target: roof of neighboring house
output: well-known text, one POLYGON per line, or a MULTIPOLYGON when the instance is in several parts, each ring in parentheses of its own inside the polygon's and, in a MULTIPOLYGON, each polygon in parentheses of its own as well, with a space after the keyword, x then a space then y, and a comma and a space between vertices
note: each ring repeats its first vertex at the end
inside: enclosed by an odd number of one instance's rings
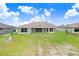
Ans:
POLYGON ((79 23, 72 23, 74 24, 70 24, 58 26, 60 28, 79 28, 79 23))
POLYGON ((13 26, 8 25, 1 23, 0 23, 0 28, 16 28, 13 26))
POLYGON ((79 28, 79 22, 77 23, 69 24, 68 27, 79 28))
POLYGON ((56 27, 60 28, 64 28, 68 26, 65 25, 60 25, 56 27))
POLYGON ((46 22, 34 22, 20 26, 20 28, 53 28, 57 27, 53 24, 46 22))

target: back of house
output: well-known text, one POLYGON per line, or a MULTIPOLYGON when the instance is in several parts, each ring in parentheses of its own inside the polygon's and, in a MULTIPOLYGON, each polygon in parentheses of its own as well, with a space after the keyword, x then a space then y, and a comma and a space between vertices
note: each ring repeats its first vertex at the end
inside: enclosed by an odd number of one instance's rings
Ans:
POLYGON ((58 30, 61 31, 67 31, 71 33, 79 33, 79 22, 76 23, 74 23, 65 25, 61 26, 63 25, 57 27, 58 30))
POLYGON ((18 27, 17 32, 21 34, 25 34, 37 32, 54 32, 54 31, 56 27, 55 25, 47 22, 31 22, 31 23, 23 25, 18 27))

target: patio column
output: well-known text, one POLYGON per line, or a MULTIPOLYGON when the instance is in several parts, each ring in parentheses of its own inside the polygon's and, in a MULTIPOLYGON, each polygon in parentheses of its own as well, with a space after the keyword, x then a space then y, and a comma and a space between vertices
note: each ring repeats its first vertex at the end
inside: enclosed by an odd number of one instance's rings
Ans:
POLYGON ((48 32, 50 32, 50 28, 48 28, 48 32))
POLYGON ((32 32, 30 27, 29 29, 28 27, 27 32, 30 33, 32 32))

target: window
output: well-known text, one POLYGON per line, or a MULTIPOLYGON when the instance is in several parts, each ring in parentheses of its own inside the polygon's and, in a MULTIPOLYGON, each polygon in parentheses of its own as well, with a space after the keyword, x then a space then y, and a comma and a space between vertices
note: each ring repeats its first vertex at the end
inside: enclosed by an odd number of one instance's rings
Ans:
POLYGON ((0 30, 3 30, 3 28, 0 28, 0 30))
POLYGON ((50 28, 50 32, 53 32, 53 28, 50 28))
POLYGON ((47 31, 48 33, 48 29, 47 27, 47 31))
POLYGON ((27 28, 21 28, 21 32, 27 32, 27 28))
POLYGON ((42 28, 36 28, 36 32, 42 32, 42 28))
POLYGON ((74 29, 74 32, 79 32, 79 28, 75 28, 77 29, 74 29))

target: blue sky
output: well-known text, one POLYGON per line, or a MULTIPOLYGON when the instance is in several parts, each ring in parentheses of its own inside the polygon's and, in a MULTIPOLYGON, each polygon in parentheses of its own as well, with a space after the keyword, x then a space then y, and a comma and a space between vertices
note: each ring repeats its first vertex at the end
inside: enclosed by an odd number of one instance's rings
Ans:
POLYGON ((77 3, 7 3, 5 4, 0 4, 0 22, 7 23, 5 24, 13 25, 17 26, 30 23, 30 22, 39 21, 44 21, 57 25, 68 24, 72 23, 79 22, 79 4, 77 3))

